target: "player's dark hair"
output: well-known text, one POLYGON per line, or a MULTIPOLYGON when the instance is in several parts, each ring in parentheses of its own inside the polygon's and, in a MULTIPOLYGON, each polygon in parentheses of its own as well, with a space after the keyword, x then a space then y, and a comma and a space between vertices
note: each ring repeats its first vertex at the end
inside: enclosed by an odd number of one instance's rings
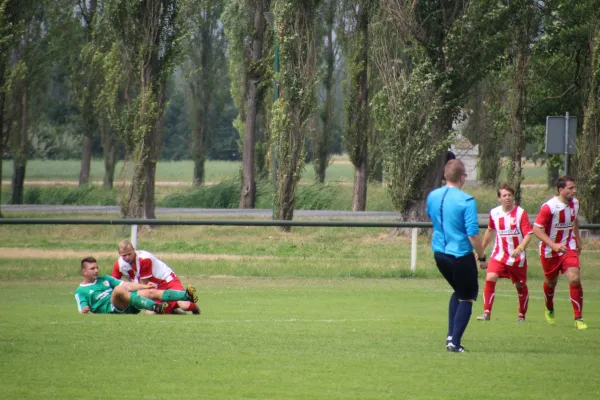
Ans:
POLYGON ((575 180, 573 177, 569 176, 561 176, 557 178, 556 187, 557 187, 557 191, 560 189, 564 189, 566 186, 568 182, 575 182, 575 180))
POLYGON ((90 256, 88 256, 81 260, 81 269, 83 270, 85 262, 86 263, 97 263, 97 261, 94 257, 90 256))
POLYGON ((504 184, 500 184, 497 190, 497 197, 500 197, 500 191, 503 190, 509 191, 514 197, 515 191, 514 189, 510 184, 506 183, 502 183, 504 184))

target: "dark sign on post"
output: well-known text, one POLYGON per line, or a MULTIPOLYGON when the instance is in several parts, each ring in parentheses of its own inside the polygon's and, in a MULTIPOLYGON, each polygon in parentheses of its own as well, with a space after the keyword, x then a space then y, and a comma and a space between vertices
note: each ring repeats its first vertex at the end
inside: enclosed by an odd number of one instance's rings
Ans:
MULTIPOLYGON (((566 116, 548 116, 546 122, 545 152, 549 154, 565 154, 565 150, 566 116)), ((577 126, 577 117, 569 117, 568 132, 568 137, 567 154, 575 154, 575 145, 577 126)))
POLYGON ((568 158, 569 154, 575 154, 576 149, 575 145, 577 125, 577 117, 569 117, 569 113, 567 112, 564 117, 560 116, 547 116, 546 127, 545 150, 548 154, 563 154, 564 170, 564 174, 568 176, 568 158))

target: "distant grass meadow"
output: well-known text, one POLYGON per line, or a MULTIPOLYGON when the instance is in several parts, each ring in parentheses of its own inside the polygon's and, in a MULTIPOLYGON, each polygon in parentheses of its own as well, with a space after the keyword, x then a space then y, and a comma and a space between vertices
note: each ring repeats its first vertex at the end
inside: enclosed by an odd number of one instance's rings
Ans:
MULTIPOLYGON (((10 399, 335 399, 600 399, 600 273, 600 240, 584 239, 582 276, 585 294, 584 316, 591 328, 582 332, 574 330, 566 280, 561 278, 556 297, 557 326, 550 326, 544 321, 541 267, 533 243, 528 250, 530 299, 527 322, 516 323, 517 301, 515 289, 506 279, 499 282, 491 322, 474 321, 483 304, 478 300, 463 343, 470 353, 449 355, 444 348, 449 290, 434 265, 427 232, 418 239, 416 273, 410 271, 410 239, 383 228, 293 228, 290 234, 273 227, 163 226, 139 231, 138 248, 152 251, 172 267, 185 284, 194 284, 199 290, 202 316, 129 316, 79 315, 73 293, 80 281, 79 259, 92 254, 98 259, 102 273, 109 273, 117 255, 117 241, 129 237, 129 228, 120 226, 0 225, 0 397, 10 399)), ((160 195, 159 204, 184 207, 214 204, 220 208, 232 202, 238 165, 218 163, 226 172, 214 172, 213 193, 170 187, 160 195)), ((322 187, 306 180, 297 196, 307 208, 349 209, 347 196, 351 196, 351 182, 340 177, 322 187)), ((41 203, 51 199, 83 204, 101 200, 110 205, 117 193, 104 193, 96 186, 80 188, 53 185, 33 188, 29 195, 41 203)), ((384 187, 369 187, 369 210, 393 210, 384 187)), ((524 206, 533 214, 551 191, 530 187, 524 191, 524 206)), ((469 187, 483 213, 496 204, 494 189, 469 187)), ((77 180, 78 163, 68 175, 42 177, 45 167, 31 163, 29 180, 77 180)), ((258 207, 269 208, 269 187, 263 188, 258 207)), ((160 165, 158 180, 169 180, 160 165)), ((480 294, 485 274, 480 271, 480 294)), ((11 212, 7 217, 29 217, 11 212)), ((181 171, 173 179, 184 179, 181 171)))
MULTIPOLYGON (((239 188, 240 162, 208 161, 206 165, 206 181, 210 185, 197 189, 191 187, 192 173, 192 162, 188 161, 158 162, 156 192, 157 204, 164 207, 221 208, 237 208, 239 200, 239 188)), ((50 185, 26 184, 25 191, 25 203, 32 204, 117 205, 124 192, 123 186, 117 183, 113 191, 102 190, 103 165, 100 160, 92 160, 91 185, 78 188, 72 185, 78 181, 79 161, 63 161, 31 160, 28 164, 26 181, 37 182, 56 182, 50 185)), ((315 184, 314 171, 311 165, 307 165, 297 193, 295 209, 308 209, 351 210, 353 174, 353 166, 344 159, 329 166, 325 185, 315 184)), ((554 190, 548 189, 543 185, 546 174, 545 167, 534 167, 529 165, 524 168, 525 177, 524 184, 529 186, 523 190, 523 199, 521 205, 531 214, 537 213, 541 202, 554 194, 554 190)), ((367 199, 367 211, 394 211, 394 206, 385 187, 377 184, 369 184, 367 199)), ((476 197, 479 211, 484 213, 497 204, 496 194, 493 188, 477 186, 469 186, 464 189, 476 197)), ((274 189, 269 181, 257 183, 257 208, 272 208, 274 189)), ((1 204, 6 204, 10 197, 10 179, 12 172, 12 163, 4 161, 3 168, 3 178, 5 184, 2 188, 1 204)), ((117 167, 116 182, 129 180, 121 162, 117 167)))

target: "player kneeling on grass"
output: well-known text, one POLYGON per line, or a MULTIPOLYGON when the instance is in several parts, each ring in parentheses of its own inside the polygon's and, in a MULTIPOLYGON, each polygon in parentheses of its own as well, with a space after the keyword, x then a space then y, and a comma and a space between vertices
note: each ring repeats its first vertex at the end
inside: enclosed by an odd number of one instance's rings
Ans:
POLYGON ((501 184, 497 191, 498 199, 501 205, 490 210, 488 227, 484 235, 483 244, 484 250, 491 239, 493 234, 496 233, 495 242, 487 269, 486 280, 484 290, 484 313, 476 319, 486 321, 490 320, 495 293, 495 286, 499 278, 510 278, 515 285, 518 295, 519 305, 517 322, 524 322, 528 306, 527 268, 526 248, 532 238, 533 230, 526 211, 514 203, 514 188, 507 184, 501 184))
POLYGON ((156 284, 152 283, 142 284, 122 281, 107 275, 99 276, 97 260, 93 257, 86 257, 81 262, 81 268, 83 280, 75 292, 75 296, 79 312, 83 314, 89 313, 106 314, 137 314, 143 309, 162 314, 170 301, 186 301, 197 302, 196 289, 190 285, 186 291, 163 290, 155 290, 156 284), (159 300, 163 303, 155 303, 154 300, 159 300))
MULTIPOLYGON (((114 263, 112 277, 120 280, 124 276, 132 282, 138 282, 144 284, 151 282, 155 284, 158 290, 184 290, 182 283, 171 268, 164 262, 160 260, 150 252, 142 250, 136 250, 133 245, 129 240, 121 240, 118 245, 119 259, 114 263)), ((188 310, 197 315, 201 313, 195 302, 186 301, 170 301, 164 312, 166 314, 181 313, 185 314, 188 310)))

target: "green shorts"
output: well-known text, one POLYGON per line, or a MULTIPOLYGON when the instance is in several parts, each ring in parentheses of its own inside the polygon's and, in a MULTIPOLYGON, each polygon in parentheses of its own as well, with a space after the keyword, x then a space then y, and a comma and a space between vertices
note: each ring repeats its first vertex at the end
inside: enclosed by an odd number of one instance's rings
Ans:
MULTIPOLYGON (((110 314, 136 314, 140 313, 140 310, 132 306, 131 305, 131 299, 129 305, 125 310, 121 310, 111 303, 110 302, 111 309, 110 314)), ((132 299, 137 296, 137 292, 132 292, 130 295, 132 299)))
POLYGON ((111 304, 112 308, 111 312, 108 313, 113 314, 136 314, 140 313, 140 310, 129 305, 126 309, 122 311, 120 310, 115 306, 111 304))

